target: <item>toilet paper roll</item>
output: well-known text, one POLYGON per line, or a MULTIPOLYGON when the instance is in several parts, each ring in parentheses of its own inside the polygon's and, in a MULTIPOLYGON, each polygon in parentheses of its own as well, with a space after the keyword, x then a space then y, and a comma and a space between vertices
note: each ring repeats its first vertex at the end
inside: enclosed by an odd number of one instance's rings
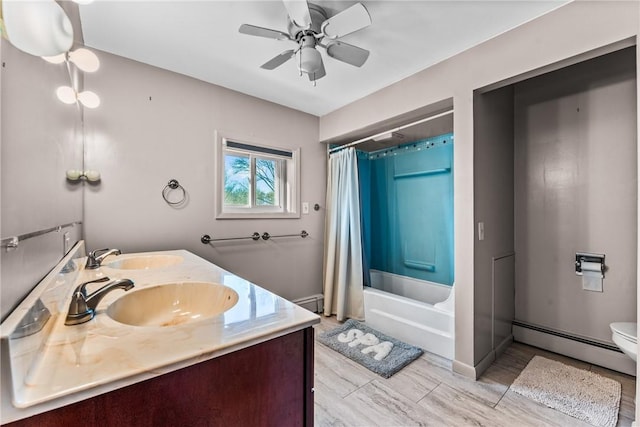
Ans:
POLYGON ((583 268, 582 283, 583 290, 599 292, 603 292, 603 276, 600 271, 586 271, 585 272, 583 268))
POLYGON ((594 262, 582 262, 581 265, 581 269, 583 273, 588 272, 597 272, 601 273, 602 272, 601 265, 600 263, 594 262))

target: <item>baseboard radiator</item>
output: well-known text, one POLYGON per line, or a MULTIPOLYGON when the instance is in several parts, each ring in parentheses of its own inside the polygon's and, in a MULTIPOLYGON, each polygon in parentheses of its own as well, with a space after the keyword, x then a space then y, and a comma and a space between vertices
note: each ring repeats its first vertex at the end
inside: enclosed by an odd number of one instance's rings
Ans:
POLYGON ((565 332, 552 329, 515 320, 513 320, 512 325, 556 336, 562 338, 586 344, 621 353, 623 352, 618 347, 613 344, 610 344, 576 335, 565 332))
POLYGON ((530 345, 610 369, 630 375, 636 376, 636 363, 627 356, 614 344, 542 326, 515 320, 512 323, 513 336, 515 341, 530 345))
POLYGON ((322 313, 324 308, 324 304, 323 303, 324 299, 322 294, 317 294, 310 296, 293 300, 292 302, 306 309, 315 313, 322 313))

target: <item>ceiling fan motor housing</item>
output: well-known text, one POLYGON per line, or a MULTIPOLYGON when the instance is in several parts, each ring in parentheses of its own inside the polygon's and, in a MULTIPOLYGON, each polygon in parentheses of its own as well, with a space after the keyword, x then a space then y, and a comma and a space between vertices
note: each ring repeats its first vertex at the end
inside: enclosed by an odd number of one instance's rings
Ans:
POLYGON ((311 24, 309 28, 304 28, 298 27, 290 18, 288 25, 288 32, 292 39, 299 42, 302 37, 309 35, 316 35, 321 34, 321 24, 328 19, 327 14, 324 9, 319 6, 312 3, 308 3, 309 11, 311 19, 311 24))

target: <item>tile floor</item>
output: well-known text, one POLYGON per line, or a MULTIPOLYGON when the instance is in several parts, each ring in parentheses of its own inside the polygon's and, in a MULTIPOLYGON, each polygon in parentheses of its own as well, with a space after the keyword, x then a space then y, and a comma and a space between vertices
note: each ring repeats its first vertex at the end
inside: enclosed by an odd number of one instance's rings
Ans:
MULTIPOLYGON (((634 417, 635 407, 635 378, 560 355, 515 342, 494 363, 477 382, 472 381, 451 371, 451 362, 438 356, 426 353, 389 379, 383 378, 316 341, 315 352, 315 426, 485 426, 590 426, 588 424, 520 396, 508 388, 534 355, 539 355, 616 379, 623 385, 618 426, 630 426, 634 417)), ((323 317, 321 324, 316 327, 316 334, 340 325, 334 317, 323 317)))

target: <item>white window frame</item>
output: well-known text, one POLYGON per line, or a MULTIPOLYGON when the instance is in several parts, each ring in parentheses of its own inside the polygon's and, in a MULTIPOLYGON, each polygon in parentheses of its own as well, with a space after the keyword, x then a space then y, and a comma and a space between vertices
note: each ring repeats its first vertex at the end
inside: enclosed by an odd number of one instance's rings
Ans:
POLYGON ((216 219, 266 219, 289 218, 300 218, 299 202, 300 198, 300 149, 282 148, 265 142, 235 137, 216 132, 216 159, 215 163, 216 169, 216 180, 215 184, 216 194, 216 219), (250 206, 245 207, 237 206, 228 206, 224 205, 225 193, 224 189, 225 171, 225 153, 236 153, 249 154, 251 174, 250 183, 250 206), (282 170, 278 171, 277 196, 280 206, 263 206, 255 204, 254 184, 255 176, 255 158, 272 159, 284 159, 282 170), (244 145, 264 150, 263 152, 234 147, 227 147, 228 142, 244 145), (292 157, 278 156, 277 151, 287 152, 292 157))

